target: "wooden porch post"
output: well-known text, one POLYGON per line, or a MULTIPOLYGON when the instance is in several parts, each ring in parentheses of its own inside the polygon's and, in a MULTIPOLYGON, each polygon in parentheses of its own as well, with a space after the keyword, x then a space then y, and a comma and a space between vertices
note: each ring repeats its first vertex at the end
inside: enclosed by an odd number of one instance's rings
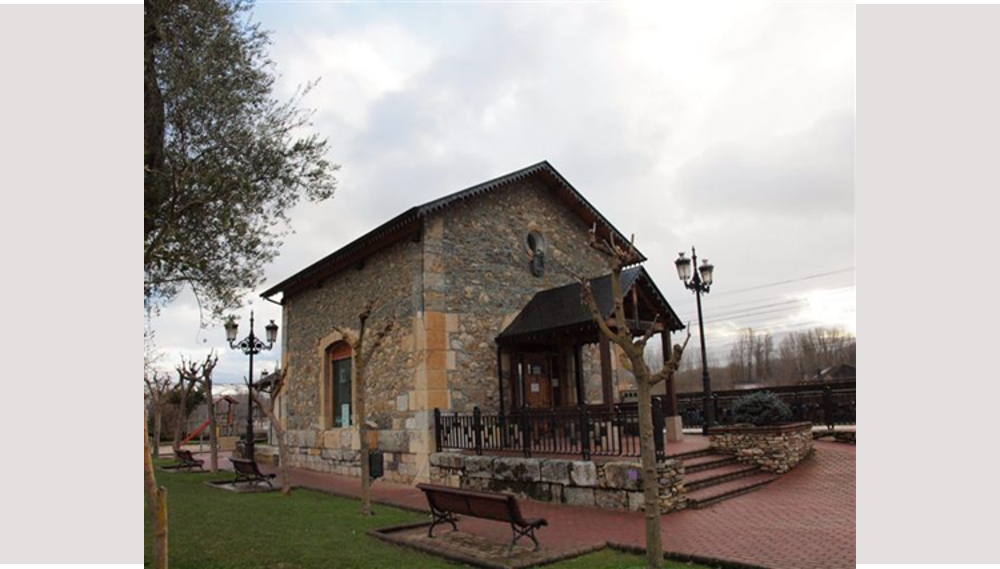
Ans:
POLYGON ((586 395, 584 389, 584 383, 582 365, 582 344, 574 344, 573 348, 574 366, 575 379, 577 395, 577 405, 582 406, 586 404, 586 395))
POLYGON ((500 412, 501 416, 505 411, 503 378, 502 369, 502 349, 499 345, 497 348, 497 371, 499 395, 500 412))
POLYGON ((521 378, 519 363, 520 356, 515 349, 511 349, 509 356, 511 369, 510 373, 512 394, 511 408, 512 412, 518 408, 523 406, 523 396, 521 378))
POLYGON ((610 341, 604 334, 599 334, 600 361, 601 365, 601 373, 604 403, 608 406, 609 410, 613 410, 614 401, 613 397, 611 352, 610 341))

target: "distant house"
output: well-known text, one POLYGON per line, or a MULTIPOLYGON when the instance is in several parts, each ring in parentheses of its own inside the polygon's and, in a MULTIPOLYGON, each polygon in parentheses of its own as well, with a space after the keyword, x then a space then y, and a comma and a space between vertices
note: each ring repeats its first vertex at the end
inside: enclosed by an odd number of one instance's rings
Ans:
MULTIPOLYGON (((393 317, 397 324, 368 367, 367 420, 375 425, 388 479, 406 483, 429 479, 429 455, 435 451, 434 411, 470 413, 477 407, 486 413, 601 405, 606 409, 621 401, 622 391, 635 386, 581 302, 580 277, 588 278, 600 308, 609 315, 613 304, 607 259, 588 244, 592 227, 601 239, 628 240, 546 161, 407 210, 264 292, 265 299, 281 295, 283 366, 287 371, 287 385, 278 404, 281 420, 287 424, 292 466, 357 476, 359 438, 355 410, 354 353, 334 327, 357 328, 358 316, 367 300, 379 299, 382 308, 372 316, 372 328, 393 317)), ((685 327, 644 268, 638 264, 623 271, 622 293, 627 314, 663 332, 664 353, 669 354, 669 333, 685 327)))

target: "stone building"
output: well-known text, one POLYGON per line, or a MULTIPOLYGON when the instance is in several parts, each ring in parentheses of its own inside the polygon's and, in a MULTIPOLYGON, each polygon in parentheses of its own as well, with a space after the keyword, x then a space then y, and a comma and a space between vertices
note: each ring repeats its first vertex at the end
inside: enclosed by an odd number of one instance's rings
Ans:
MULTIPOLYGON (((546 161, 408 210, 267 290, 264 298, 280 297, 283 308, 282 345, 288 384, 279 406, 288 430, 292 466, 358 476, 359 418, 354 416, 353 353, 333 327, 356 328, 363 304, 375 298, 379 307, 369 323, 375 329, 392 317, 397 324, 368 366, 367 419, 377 430, 378 447, 385 452, 386 479, 404 482, 425 481, 430 476, 429 456, 434 450, 433 410, 462 413, 478 407, 485 413, 531 408, 613 404, 631 386, 629 374, 619 367, 607 342, 602 340, 580 299, 579 277, 591 279, 596 298, 607 313, 612 305, 607 259, 588 245, 592 226, 601 238, 627 239, 546 161)), ((665 346, 669 344, 669 332, 684 327, 643 268, 636 265, 623 273, 627 312, 648 324, 657 317, 665 346)))

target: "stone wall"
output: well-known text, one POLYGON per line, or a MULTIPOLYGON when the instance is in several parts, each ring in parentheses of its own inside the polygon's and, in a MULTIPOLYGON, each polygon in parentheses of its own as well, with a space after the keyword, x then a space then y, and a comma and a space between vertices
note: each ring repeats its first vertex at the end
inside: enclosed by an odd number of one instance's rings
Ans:
POLYGON ((428 220, 424 238, 425 289, 424 302, 426 311, 446 313, 454 322, 454 329, 447 334, 445 357, 455 365, 447 371, 448 408, 457 412, 469 412, 478 405, 486 412, 496 412, 499 407, 495 338, 528 302, 536 292, 574 282, 574 274, 595 277, 609 272, 606 258, 589 246, 589 227, 544 185, 535 180, 526 180, 450 206, 428 220), (539 277, 532 274, 526 236, 531 231, 542 233, 546 244, 545 273, 539 277))
MULTIPOLYGON (((433 453, 430 458, 432 482, 449 486, 477 490, 509 493, 522 498, 573 505, 637 511, 643 510, 643 488, 639 462, 609 462, 599 463, 566 459, 505 457, 468 455, 456 452, 433 453)), ((658 463, 661 511, 666 512, 685 508, 686 494, 683 481, 683 466, 680 461, 669 459, 658 463)))
POLYGON ((813 451, 812 423, 807 422, 776 426, 764 426, 760 427, 750 426, 715 427, 710 430, 710 446, 717 451, 735 455, 740 462, 759 465, 763 470, 780 474, 790 470, 813 451))
POLYGON ((408 483, 421 473, 427 478, 426 458, 429 451, 430 412, 410 395, 415 389, 417 370, 423 356, 419 348, 426 327, 423 316, 419 311, 422 287, 421 243, 406 239, 390 246, 357 266, 345 269, 315 286, 289 294, 283 301, 283 365, 288 371, 288 383, 282 396, 292 466, 350 475, 360 467, 356 451, 360 448, 356 417, 352 417, 351 427, 335 428, 324 404, 330 398, 326 349, 341 339, 334 326, 357 330, 358 316, 366 302, 376 299, 382 304, 368 323, 373 328, 381 328, 389 318, 395 317, 398 323, 368 365, 366 397, 368 420, 375 423, 380 448, 386 452, 386 479, 408 483))

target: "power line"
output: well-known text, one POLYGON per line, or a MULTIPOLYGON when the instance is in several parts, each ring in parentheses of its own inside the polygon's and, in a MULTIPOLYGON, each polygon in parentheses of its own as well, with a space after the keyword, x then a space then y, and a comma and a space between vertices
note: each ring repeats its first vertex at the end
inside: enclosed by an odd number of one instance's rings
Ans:
MULTIPOLYGON (((720 313, 711 313, 708 318, 703 321, 706 323, 713 323, 744 319, 749 317, 772 313, 778 313, 805 307, 813 304, 810 299, 803 298, 801 299, 792 299, 781 302, 763 304, 720 313)), ((696 314, 690 314, 687 319, 681 319, 686 322, 696 320, 696 314)))
POLYGON ((800 277, 781 281, 777 281, 740 289, 728 290, 712 295, 716 298, 723 297, 735 294, 777 286, 810 280, 848 272, 856 270, 854 266, 842 269, 800 277))
MULTIPOLYGON (((789 294, 779 294, 755 299, 720 305, 716 305, 712 300, 707 301, 707 306, 712 310, 722 310, 734 307, 761 302, 765 302, 775 300, 789 299, 789 294)), ((824 296, 831 295, 842 294, 856 288, 856 285, 852 285, 822 290, 821 294, 824 296)), ((694 309, 694 305, 689 307, 685 306, 681 310, 694 309)), ((689 301, 685 300, 684 303, 693 303, 694 301, 689 301)))

